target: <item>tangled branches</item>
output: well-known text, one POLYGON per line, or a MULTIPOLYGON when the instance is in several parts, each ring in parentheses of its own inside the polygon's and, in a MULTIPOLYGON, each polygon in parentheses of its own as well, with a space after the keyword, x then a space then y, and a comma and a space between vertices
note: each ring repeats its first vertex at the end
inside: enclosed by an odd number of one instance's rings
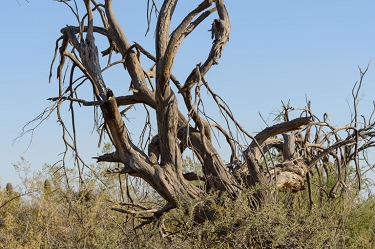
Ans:
MULTIPOLYGON (((348 125, 338 128, 330 125, 327 114, 321 120, 312 111, 310 102, 301 110, 285 104, 278 117, 279 122, 252 136, 239 124, 228 105, 212 88, 205 77, 211 68, 219 62, 230 35, 230 19, 223 0, 204 0, 187 14, 172 31, 171 21, 177 4, 177 0, 164 0, 159 10, 154 2, 147 1, 149 8, 147 12, 148 28, 151 24, 151 11, 157 9, 157 21, 155 29, 155 56, 137 43, 130 44, 114 12, 111 0, 105 0, 103 5, 94 1, 84 0, 85 14, 80 20, 77 4, 74 8, 66 1, 61 1, 69 6, 77 19, 77 25, 61 29, 62 35, 56 41, 55 55, 51 67, 51 76, 57 54, 61 57, 57 67, 57 77, 59 81, 59 94, 49 99, 55 102, 58 119, 63 129, 63 139, 66 146, 64 157, 69 149, 73 150, 81 180, 85 165, 79 155, 75 123, 75 107, 95 106, 95 123, 100 139, 106 134, 114 148, 114 152, 95 157, 98 162, 114 162, 121 167, 108 170, 108 174, 124 174, 143 179, 167 202, 163 208, 145 208, 139 204, 124 204, 142 211, 112 209, 129 214, 152 213, 158 217, 172 208, 193 202, 198 203, 194 218, 200 222, 214 218, 209 206, 199 201, 211 191, 220 193, 219 200, 224 194, 231 199, 239 198, 244 188, 252 188, 263 183, 269 183, 279 190, 290 189, 293 193, 307 189, 311 193, 313 184, 321 193, 320 205, 325 193, 328 200, 348 190, 346 182, 356 180, 360 191, 362 175, 360 160, 366 160, 366 151, 374 145, 374 120, 372 114, 369 119, 360 120, 358 111, 359 93, 366 70, 361 72, 361 79, 353 89, 353 105, 352 119, 348 125), (205 60, 195 65, 183 83, 173 73, 174 60, 184 39, 213 14, 217 14, 210 29, 213 42, 205 60), (131 79, 130 94, 121 96, 109 89, 103 73, 121 64, 131 79), (146 120, 139 145, 133 143, 132 134, 124 122, 126 112, 137 105, 145 108, 146 120), (201 91, 204 87, 216 105, 224 121, 225 126, 217 122, 206 113, 201 91), (223 135, 230 149, 230 162, 226 165, 215 147, 216 136, 214 130, 223 135), (200 172, 184 172, 183 155, 188 150, 199 160, 200 172), (107 43, 101 54, 108 57, 107 63, 102 67, 95 36, 105 37, 107 43), (61 104, 69 103, 71 132, 67 127, 61 114, 61 104), (86 81, 90 83, 93 100, 79 98, 78 94, 85 91, 83 86, 86 81), (326 192, 327 180, 333 173, 336 182, 326 192), (184 116, 177 95, 181 98, 189 115, 184 116), (150 69, 143 68, 141 58, 153 63, 150 69), (112 54, 120 56, 119 60, 112 62, 112 54), (352 178, 351 170, 353 162, 356 178, 352 178), (317 175, 317 183, 310 180, 312 174, 317 175), (67 86, 63 85, 67 74, 69 79, 67 86), (201 180, 204 184, 193 184, 201 180)), ((273 192, 268 190, 259 190, 252 198, 258 207, 268 202, 273 192)), ((310 206, 314 205, 310 197, 310 206)))

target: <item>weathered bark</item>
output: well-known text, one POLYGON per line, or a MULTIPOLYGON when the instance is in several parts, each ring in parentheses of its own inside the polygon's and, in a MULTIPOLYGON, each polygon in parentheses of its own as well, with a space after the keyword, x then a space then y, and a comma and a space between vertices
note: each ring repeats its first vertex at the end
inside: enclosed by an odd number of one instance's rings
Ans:
POLYGON ((184 127, 179 130, 180 137, 185 138, 189 133, 189 140, 192 146, 193 150, 197 155, 202 165, 203 172, 206 178, 206 185, 207 191, 214 190, 222 191, 227 192, 230 197, 235 198, 239 196, 241 192, 241 188, 234 175, 233 175, 226 169, 226 165, 212 145, 205 138, 206 147, 202 142, 200 133, 196 131, 192 128, 189 129, 190 132, 188 132, 188 128, 184 127))
MULTIPOLYGON (((253 186, 258 183, 262 182, 265 176, 265 171, 261 165, 260 160, 262 156, 262 149, 268 138, 290 131, 299 129, 301 126, 306 125, 310 122, 310 117, 304 118, 298 118, 288 122, 286 122, 269 127, 264 130, 256 135, 253 142, 250 145, 244 152, 249 173, 248 182, 249 186, 253 186)), ((287 152, 284 153, 288 154, 287 152)))
MULTIPOLYGON (((155 43, 157 51, 156 56, 156 91, 153 95, 145 86, 143 71, 139 70, 138 74, 132 75, 132 82, 139 82, 132 85, 137 91, 132 95, 139 98, 133 102, 143 102, 148 104, 156 109, 158 128, 158 145, 155 149, 155 143, 149 144, 150 156, 148 160, 155 168, 160 154, 159 173, 144 175, 140 173, 140 169, 133 169, 130 165, 130 168, 157 190, 160 195, 173 204, 178 204, 174 200, 183 193, 195 188, 183 179, 181 152, 177 142, 177 138, 178 127, 185 126, 189 123, 182 117, 177 108, 177 101, 173 92, 170 87, 169 83, 173 61, 167 58, 173 58, 177 50, 170 44, 174 44, 176 38, 190 22, 186 20, 174 31, 174 35, 169 41, 169 21, 173 10, 174 1, 165 1, 161 12, 165 14, 159 16, 157 28, 158 35, 155 43), (162 182, 159 177, 165 177, 166 173, 161 169, 165 169, 171 179, 167 181, 170 185, 160 184, 156 184, 153 182, 162 182), (172 178, 171 169, 174 169, 174 175, 172 178), (173 184, 173 188, 167 187, 173 184), (156 149, 158 154, 154 154, 156 149)), ((238 195, 239 189, 234 187, 237 183, 234 177, 229 174, 226 170, 223 162, 214 148, 211 144, 202 149, 202 139, 206 139, 194 133, 189 135, 194 150, 203 161, 205 175, 207 179, 208 185, 207 191, 210 189, 223 191, 228 190, 229 194, 234 197, 238 195)), ((107 1, 106 8, 110 26, 113 34, 112 38, 123 55, 126 53, 130 46, 127 42, 126 37, 117 23, 110 5, 111 1, 107 1)), ((127 57, 126 64, 129 72, 136 71, 135 69, 141 68, 139 62, 131 52, 127 57), (134 69, 128 66, 131 63, 134 69)), ((201 11, 211 5, 210 1, 207 1, 190 14, 189 20, 201 11)), ((192 200, 202 198, 202 190, 187 195, 192 200)), ((189 136, 185 129, 181 129, 180 138, 189 136)), ((120 160, 127 165, 129 160, 124 160, 126 157, 122 156, 124 159, 120 160)), ((118 152, 119 146, 115 146, 118 152)), ((112 137, 114 136, 110 127, 112 137)))
MULTIPOLYGON (((123 163, 128 169, 128 173, 132 175, 133 174, 143 179, 147 182, 167 201, 174 206, 178 206, 179 202, 185 203, 194 200, 199 200, 204 194, 204 192, 187 181, 180 172, 176 171, 174 165, 170 164, 161 165, 154 164, 147 160, 147 156, 135 146, 131 142, 128 137, 125 125, 118 110, 117 104, 115 98, 109 97, 107 102, 101 106, 107 125, 113 139, 113 142, 116 148, 116 153, 117 161, 123 163)), ((201 221, 200 215, 202 214, 197 213, 197 219, 201 221)))
MULTIPOLYGON (((88 106, 99 106, 103 119, 102 133, 106 132, 115 148, 114 152, 95 157, 99 161, 122 163, 122 168, 111 169, 107 173, 126 174, 144 179, 169 204, 154 213, 158 216, 172 207, 194 203, 196 221, 214 218, 213 211, 200 201, 210 190, 225 193, 232 199, 239 197, 243 188, 251 188, 261 183, 270 182, 280 189, 290 189, 293 193, 305 189, 306 174, 315 168, 322 167, 333 158, 338 174, 336 184, 331 190, 332 197, 347 178, 340 172, 354 160, 359 178, 358 153, 375 145, 373 141, 375 122, 364 122, 363 127, 359 127, 356 114, 350 126, 335 128, 327 123, 327 117, 321 122, 311 113, 310 102, 299 117, 290 121, 289 114, 293 108, 283 105, 284 110, 279 117, 285 121, 267 128, 252 137, 238 123, 227 105, 211 88, 204 78, 213 65, 217 65, 225 46, 229 40, 230 28, 229 16, 223 0, 204 0, 188 13, 174 30, 171 30, 171 22, 178 0, 166 0, 162 2, 155 29, 155 56, 136 43, 131 45, 117 19, 112 6, 112 0, 105 0, 103 5, 99 5, 94 1, 84 0, 87 16, 76 26, 71 26, 61 29, 62 35, 57 41, 56 50, 61 56, 57 71, 60 85, 59 96, 49 99, 57 102, 58 118, 65 134, 67 129, 60 115, 60 105, 65 101, 69 101, 72 114, 72 122, 74 127, 74 102, 88 106), (182 84, 172 73, 174 60, 183 41, 204 19, 217 12, 217 19, 213 19, 211 27, 212 46, 204 62, 196 65, 182 84), (149 137, 147 149, 136 146, 133 142, 126 127, 119 106, 145 104, 156 113, 156 133, 149 137), (105 69, 118 64, 123 64, 131 79, 130 94, 125 96, 116 96, 105 84, 99 59, 98 49, 95 44, 94 33, 103 36, 108 39, 108 45, 101 55, 110 57, 113 52, 121 54, 123 60, 107 65, 105 69), (213 98, 225 120, 228 130, 208 118, 198 107, 197 100, 201 101, 200 87, 205 87, 213 98), (231 150, 229 169, 214 146, 212 129, 214 126, 224 137, 231 150), (188 147, 201 163, 202 177, 192 172, 183 174, 183 153, 188 147), (90 80, 95 97, 93 101, 74 98, 85 80, 90 80), (73 63, 69 85, 64 91, 63 86, 64 73, 63 69, 67 59, 73 63), (145 70, 142 66, 139 55, 141 52, 154 63, 150 70, 145 70), (239 135, 252 139, 250 144, 241 144, 231 130, 231 126, 235 127, 239 135), (103 27, 93 26, 93 11, 100 11, 103 27), (74 69, 79 69, 85 78, 78 86, 74 80, 74 69), (187 117, 179 109, 177 95, 181 96, 188 113, 187 117), (188 181, 203 180, 204 186, 198 187, 188 181), (341 140, 338 134, 341 130, 347 133, 346 139, 341 140), (242 155, 235 154, 245 148, 242 155), (273 149, 283 156, 275 155, 273 149), (95 8, 91 8, 92 3, 96 4, 95 8)), ((255 194, 257 205, 270 201, 271 191, 260 190, 255 194)), ((75 132, 72 145, 63 137, 67 148, 71 148, 76 154, 76 161, 81 160, 78 154, 75 132)), ((319 178, 320 186, 324 182, 319 178)))

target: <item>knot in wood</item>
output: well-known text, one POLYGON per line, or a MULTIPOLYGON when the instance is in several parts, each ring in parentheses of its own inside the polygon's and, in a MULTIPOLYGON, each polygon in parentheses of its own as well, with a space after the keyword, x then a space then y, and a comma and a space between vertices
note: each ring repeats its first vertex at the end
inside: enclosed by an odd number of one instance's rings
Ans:
POLYGON ((113 91, 109 88, 107 88, 107 99, 111 98, 109 97, 114 97, 114 95, 113 91))
POLYGON ((148 146, 148 153, 149 159, 152 164, 158 164, 159 156, 160 156, 160 152, 159 143, 160 143, 159 136, 157 135, 155 135, 151 140, 150 144, 148 146))

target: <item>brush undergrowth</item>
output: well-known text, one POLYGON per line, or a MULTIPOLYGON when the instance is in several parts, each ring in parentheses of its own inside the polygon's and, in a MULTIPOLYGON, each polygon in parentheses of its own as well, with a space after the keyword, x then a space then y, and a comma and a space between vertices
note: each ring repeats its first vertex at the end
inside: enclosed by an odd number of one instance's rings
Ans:
MULTIPOLYGON (((317 189, 312 190, 314 205, 311 210, 307 193, 273 192, 273 201, 257 210, 251 208, 249 197, 252 193, 244 192, 241 198, 233 201, 221 196, 226 201, 217 203, 217 195, 213 193, 207 196, 204 201, 216 211, 216 220, 199 224, 194 222, 192 212, 196 206, 193 202, 189 207, 173 209, 159 220, 134 231, 142 220, 140 216, 120 213, 109 209, 121 200, 121 190, 115 180, 110 178, 103 178, 99 184, 95 175, 101 175, 105 170, 103 166, 98 166, 93 173, 85 176, 85 189, 78 192, 71 187, 76 180, 74 171, 62 174, 54 167, 46 167, 45 171, 36 173, 31 177, 24 177, 22 185, 14 190, 0 189, 0 248, 375 248, 375 199, 372 194, 364 198, 352 191, 342 191, 341 196, 335 199, 321 198, 317 189), (18 197, 28 189, 30 194, 18 197)), ((148 195, 147 200, 151 203, 162 201, 156 196, 148 195)), ((135 200, 137 195, 135 189, 130 189, 135 200)))

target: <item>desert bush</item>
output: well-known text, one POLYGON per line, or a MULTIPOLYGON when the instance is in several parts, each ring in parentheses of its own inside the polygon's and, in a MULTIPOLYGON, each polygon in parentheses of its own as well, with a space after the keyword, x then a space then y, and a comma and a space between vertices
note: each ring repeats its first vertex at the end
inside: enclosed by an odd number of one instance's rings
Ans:
MULTIPOLYGON (((142 185, 125 185, 125 180, 111 177, 103 177, 108 165, 102 163, 91 166, 91 171, 85 174, 85 187, 78 190, 79 182, 74 171, 55 166, 45 165, 43 171, 34 173, 27 181, 23 180, 23 185, 14 187, 11 196, 8 188, 0 189, 0 248, 375 248, 375 197, 371 194, 367 195, 353 191, 357 182, 351 181, 354 186, 347 186, 347 190, 342 190, 340 198, 332 198, 327 194, 322 197, 318 185, 319 179, 314 174, 311 178, 313 207, 310 206, 308 190, 293 193, 289 190, 277 192, 275 186, 268 184, 259 185, 251 190, 245 190, 239 199, 233 200, 219 192, 212 192, 198 202, 184 203, 166 213, 157 220, 152 214, 138 212, 140 205, 136 205, 142 199, 142 204, 149 203, 148 209, 162 204, 160 197, 142 185), (272 193, 271 202, 255 210, 251 204, 254 192, 266 189, 272 193), (194 215, 200 203, 206 203, 210 209, 215 210, 215 219, 197 223, 194 215), (129 196, 134 203, 133 207, 125 206, 135 212, 122 214, 121 203, 129 196), (149 194, 141 195, 141 189, 145 193, 149 194)), ((326 193, 332 186, 332 179, 324 179, 326 193)), ((196 166, 191 158, 187 158, 183 161, 192 169, 196 166)), ((355 170, 351 168, 349 177, 354 178, 355 170)))

